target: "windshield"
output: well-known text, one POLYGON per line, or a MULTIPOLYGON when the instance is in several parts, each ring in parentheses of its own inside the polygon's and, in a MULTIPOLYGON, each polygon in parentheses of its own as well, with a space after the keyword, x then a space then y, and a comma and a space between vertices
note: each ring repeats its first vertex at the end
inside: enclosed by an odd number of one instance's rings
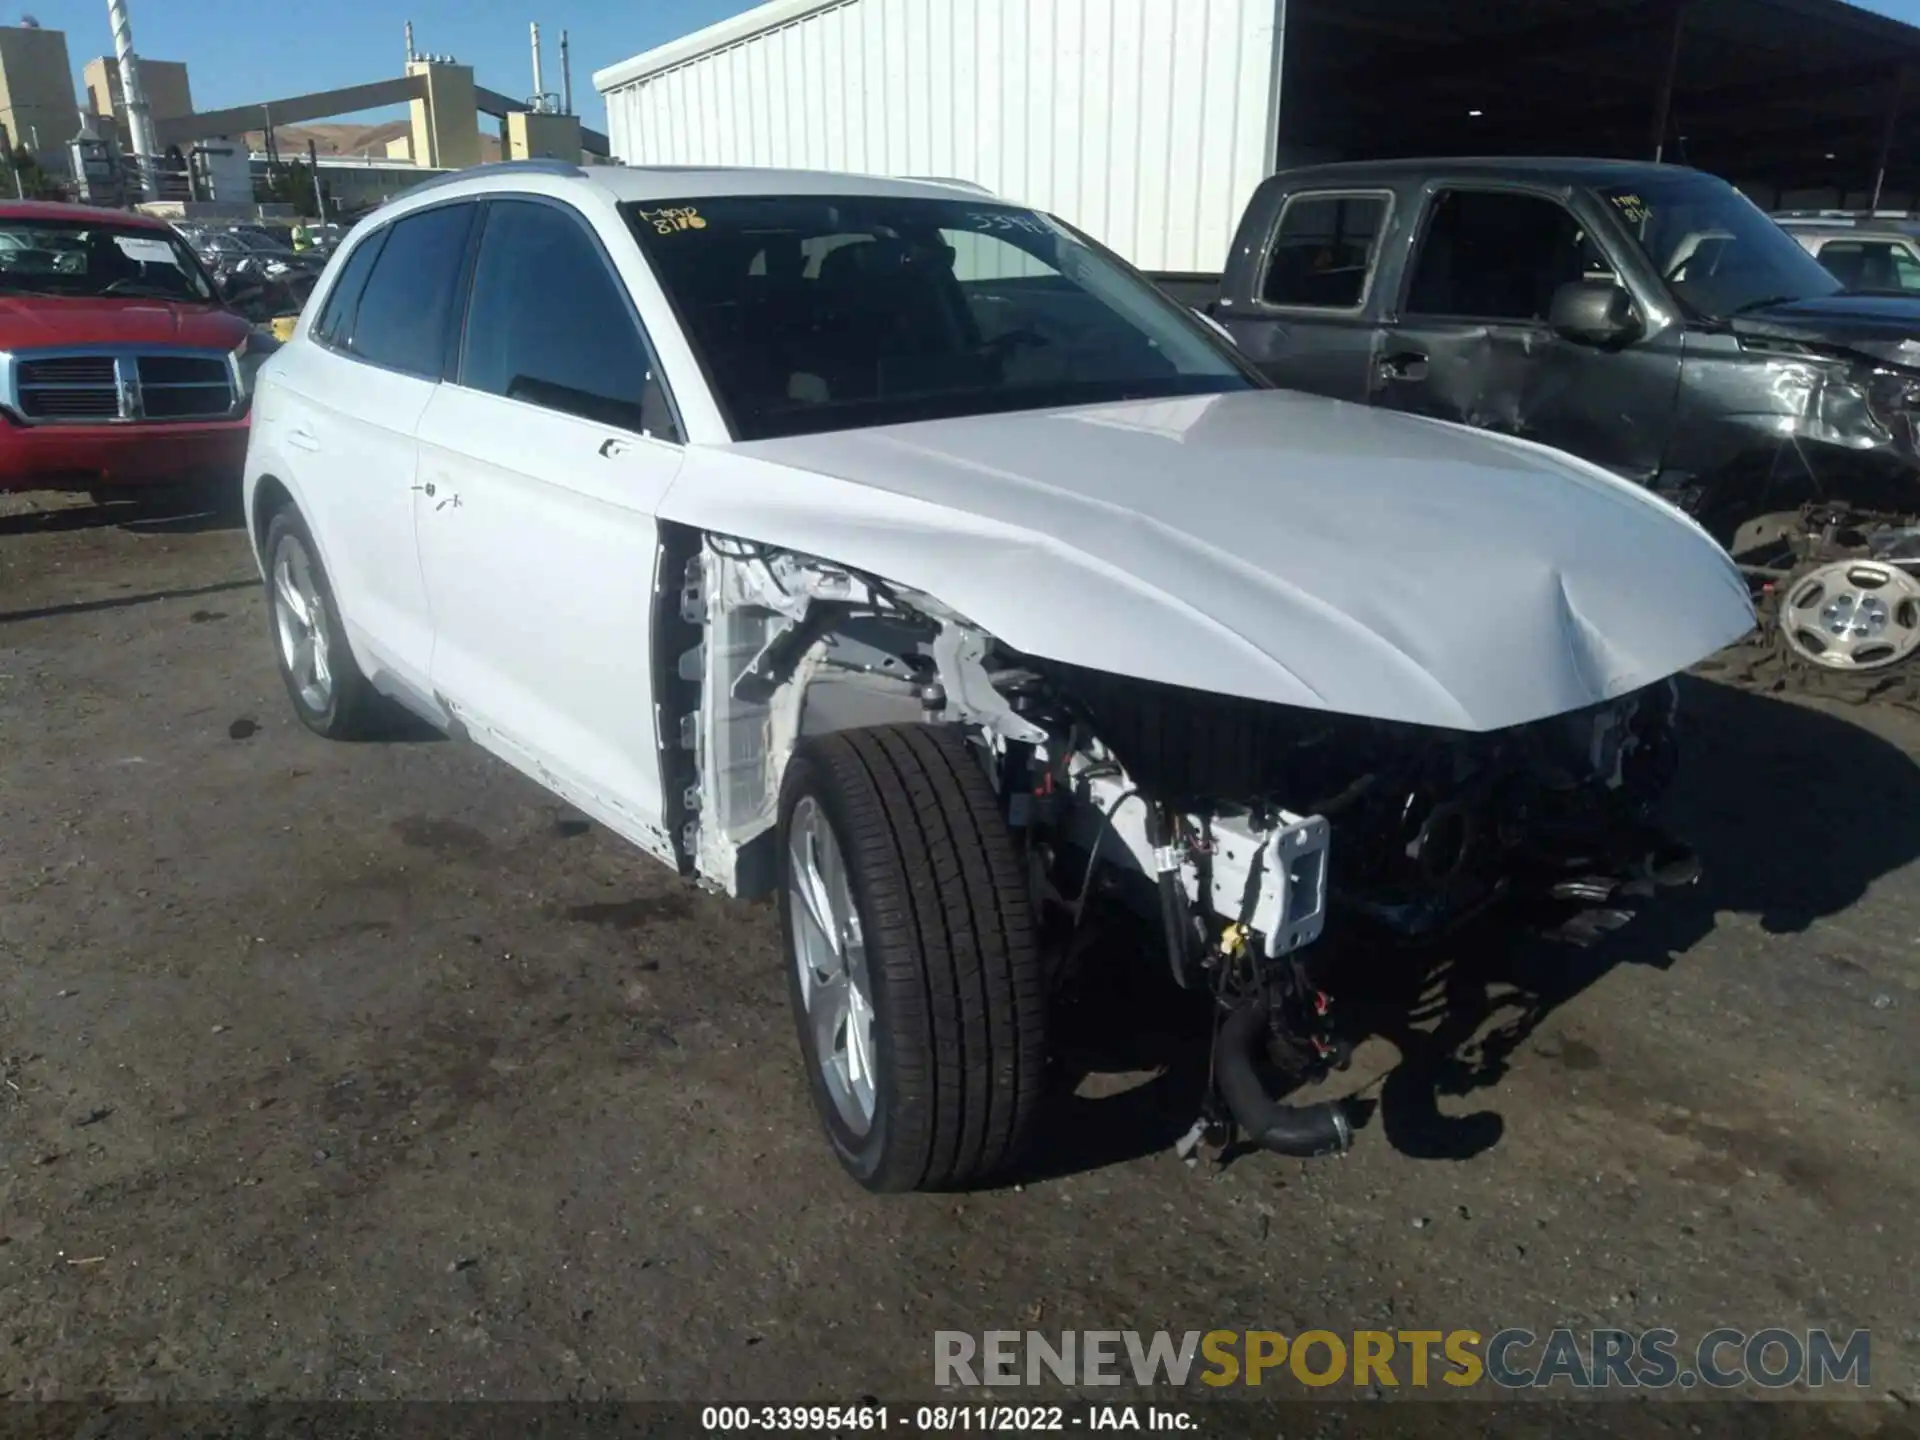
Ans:
POLYGON ((1601 187, 1600 192, 1677 296, 1698 313, 1723 319, 1770 303, 1830 296, 1842 285, 1764 213, 1731 186, 1704 176, 1677 176, 1623 186, 1601 187))
POLYGON ((924 419, 1256 388, 1260 383, 1206 327, 1111 258, 1038 213, 977 201, 882 197, 714 197, 623 207, 738 438, 749 439, 924 419))
POLYGON ((183 242, 173 232, 83 221, 46 221, 0 218, 0 294, 26 294, 65 297, 129 296, 210 303, 214 297, 204 275, 183 242))
POLYGON ((253 229, 229 231, 231 238, 242 248, 256 254, 277 254, 290 251, 291 247, 290 241, 283 242, 267 231, 253 229))

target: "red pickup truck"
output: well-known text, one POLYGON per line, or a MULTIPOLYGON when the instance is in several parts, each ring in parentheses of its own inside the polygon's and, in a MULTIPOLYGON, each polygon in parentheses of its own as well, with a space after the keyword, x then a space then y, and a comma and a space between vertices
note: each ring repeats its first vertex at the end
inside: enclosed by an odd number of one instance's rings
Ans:
POLYGON ((0 490, 81 489, 101 498, 200 484, 238 485, 244 456, 253 376, 276 342, 225 307, 216 285, 182 239, 167 224, 138 214, 79 205, 0 202, 0 490))

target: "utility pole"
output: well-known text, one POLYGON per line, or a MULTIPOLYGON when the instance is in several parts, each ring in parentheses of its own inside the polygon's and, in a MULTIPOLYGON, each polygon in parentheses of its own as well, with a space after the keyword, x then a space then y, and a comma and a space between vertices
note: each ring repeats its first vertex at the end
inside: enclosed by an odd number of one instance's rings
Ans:
POLYGON ((1656 97, 1651 130, 1652 158, 1657 164, 1665 159, 1667 133, 1671 124, 1672 103, 1684 37, 1687 5, 1685 0, 1670 0, 1665 18, 1667 27, 1664 36, 1663 66, 1656 97))
POLYGON ((1888 167, 1893 153, 1903 106, 1912 82, 1911 72, 1904 64, 1895 73, 1890 84, 1880 143, 1876 158, 1871 197, 1868 209, 1869 214, 1879 209, 1885 184, 1888 167))
POLYGON ((323 222, 327 219, 325 201, 318 171, 316 142, 310 137, 307 143, 310 171, 310 175, 318 219, 323 222))

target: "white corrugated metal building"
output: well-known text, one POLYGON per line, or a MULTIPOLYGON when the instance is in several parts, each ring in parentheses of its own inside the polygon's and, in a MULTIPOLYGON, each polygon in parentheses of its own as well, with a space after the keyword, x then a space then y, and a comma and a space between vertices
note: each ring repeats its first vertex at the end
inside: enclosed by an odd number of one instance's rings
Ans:
POLYGON ((1244 201, 1274 165, 1284 0, 775 0, 594 75, 606 100, 613 157, 629 164, 769 165, 970 180, 1071 221, 1144 269, 1176 271, 1221 269, 1244 201))

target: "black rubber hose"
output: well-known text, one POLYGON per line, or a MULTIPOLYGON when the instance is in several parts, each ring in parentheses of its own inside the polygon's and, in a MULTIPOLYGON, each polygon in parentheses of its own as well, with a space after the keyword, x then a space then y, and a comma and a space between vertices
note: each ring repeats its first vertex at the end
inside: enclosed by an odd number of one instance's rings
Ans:
MULTIPOLYGON (((1189 922, 1188 904, 1178 870, 1158 871, 1156 876, 1164 938, 1172 977, 1181 988, 1191 988, 1189 922)), ((1171 844, 1174 832, 1163 806, 1154 802, 1148 806, 1145 830, 1151 846, 1158 852, 1171 844)))
POLYGON ((1306 1106, 1286 1106, 1268 1096, 1255 1071, 1254 1058, 1265 1037, 1269 1004, 1263 991, 1250 996, 1229 1014, 1219 1030, 1216 1075, 1217 1086, 1237 1125, 1249 1140, 1267 1150, 1299 1158, 1343 1154, 1352 1146, 1352 1126, 1339 1103, 1323 1102, 1306 1106))

